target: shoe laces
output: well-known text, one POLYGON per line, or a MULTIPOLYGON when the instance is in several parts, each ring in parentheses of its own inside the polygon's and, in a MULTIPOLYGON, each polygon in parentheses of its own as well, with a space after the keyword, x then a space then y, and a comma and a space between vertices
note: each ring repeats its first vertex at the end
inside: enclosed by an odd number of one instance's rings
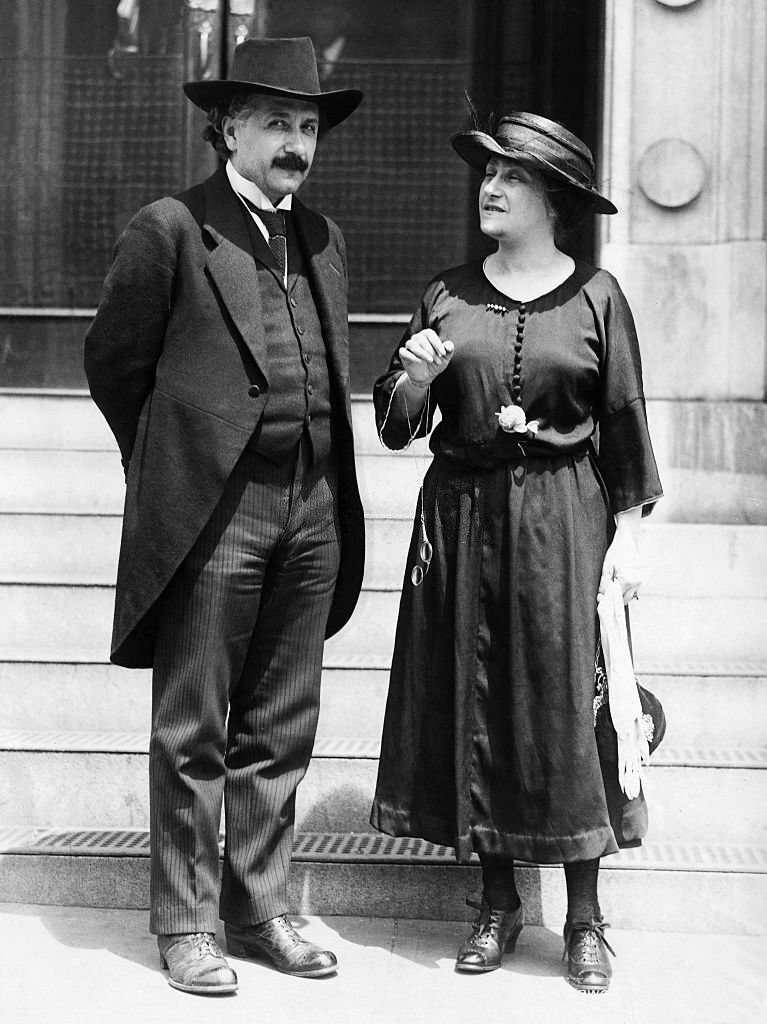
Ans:
POLYGON ((298 946, 302 944, 303 940, 291 923, 285 915, 280 915, 277 919, 278 926, 292 942, 294 946, 298 946))
POLYGON ((486 945, 492 938, 493 929, 497 927, 504 912, 492 908, 485 902, 480 902, 470 899, 466 899, 467 905, 478 911, 479 916, 472 926, 472 941, 486 945))
POLYGON ((216 942, 213 934, 209 933, 195 933, 192 937, 195 950, 197 954, 198 958, 202 959, 208 956, 219 958, 222 954, 216 942))
POLYGON ((566 924, 566 934, 565 949, 563 953, 563 960, 568 951, 572 936, 576 933, 581 933, 578 961, 586 965, 600 963, 601 957, 600 942, 615 957, 615 953, 604 934, 605 929, 610 926, 606 921, 593 919, 589 921, 566 924))

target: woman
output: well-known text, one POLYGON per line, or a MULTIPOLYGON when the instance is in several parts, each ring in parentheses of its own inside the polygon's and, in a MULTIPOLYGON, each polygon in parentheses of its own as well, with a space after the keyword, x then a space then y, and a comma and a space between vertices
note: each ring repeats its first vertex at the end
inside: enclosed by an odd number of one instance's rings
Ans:
POLYGON ((597 595, 608 580, 619 579, 627 602, 640 586, 637 551, 640 520, 662 494, 646 423, 639 352, 631 314, 618 284, 609 273, 573 259, 557 247, 557 237, 589 212, 616 213, 615 207, 594 188, 594 164, 589 148, 562 126, 536 114, 514 113, 501 119, 494 133, 461 132, 451 140, 458 155, 485 174, 479 192, 480 227, 498 246, 487 259, 449 270, 433 279, 387 372, 376 383, 374 395, 380 438, 388 448, 399 449, 431 431, 435 409, 442 415, 429 440, 434 456, 419 497, 399 614, 372 824, 392 836, 414 835, 454 848, 461 863, 475 850, 482 866, 483 898, 478 921, 457 954, 456 969, 481 972, 497 968, 522 929, 522 909, 514 878, 514 860, 564 864, 568 901, 565 934, 569 981, 581 991, 604 992, 611 977, 597 888, 600 857, 617 851, 594 733, 595 661, 597 654, 597 595))

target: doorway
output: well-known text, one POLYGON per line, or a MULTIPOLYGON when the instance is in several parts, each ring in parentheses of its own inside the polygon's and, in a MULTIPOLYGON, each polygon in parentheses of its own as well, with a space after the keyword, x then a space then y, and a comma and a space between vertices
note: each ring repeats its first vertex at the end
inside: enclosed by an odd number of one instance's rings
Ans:
MULTIPOLYGON (((181 83, 187 79, 224 76, 236 41, 248 35, 311 35, 319 58, 323 88, 360 87, 366 101, 351 119, 325 139, 301 199, 335 219, 343 229, 349 250, 353 388, 364 392, 383 366, 426 282, 439 271, 488 251, 475 223, 478 176, 453 154, 450 134, 509 109, 530 109, 560 120, 598 150, 603 16, 603 0, 343 0, 50 0, 1 0, 0 77, 9 113, 8 169, 0 186, 0 388, 77 389, 85 386, 81 364, 82 339, 98 299, 116 237, 138 207, 201 178, 215 167, 213 153, 200 139, 201 117, 182 96, 181 83)), ((570 243, 573 255, 593 257, 593 229, 589 223, 570 243)))

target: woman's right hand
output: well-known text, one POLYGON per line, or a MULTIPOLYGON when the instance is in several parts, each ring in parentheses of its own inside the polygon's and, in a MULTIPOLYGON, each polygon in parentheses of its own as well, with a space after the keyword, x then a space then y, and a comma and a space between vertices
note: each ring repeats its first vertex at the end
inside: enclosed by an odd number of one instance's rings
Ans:
POLYGON ((409 379, 416 386, 422 388, 428 387, 435 378, 447 368, 454 351, 453 342, 448 340, 443 342, 432 328, 426 328, 411 336, 399 350, 399 357, 409 379))

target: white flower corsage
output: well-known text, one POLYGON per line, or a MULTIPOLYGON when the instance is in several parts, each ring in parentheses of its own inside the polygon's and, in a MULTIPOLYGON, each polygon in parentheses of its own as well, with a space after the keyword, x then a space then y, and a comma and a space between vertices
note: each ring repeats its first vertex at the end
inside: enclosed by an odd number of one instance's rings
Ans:
POLYGON ((520 406, 514 405, 502 406, 500 412, 494 413, 498 419, 500 427, 506 432, 519 434, 528 437, 535 437, 539 428, 539 420, 527 421, 524 410, 520 406))

